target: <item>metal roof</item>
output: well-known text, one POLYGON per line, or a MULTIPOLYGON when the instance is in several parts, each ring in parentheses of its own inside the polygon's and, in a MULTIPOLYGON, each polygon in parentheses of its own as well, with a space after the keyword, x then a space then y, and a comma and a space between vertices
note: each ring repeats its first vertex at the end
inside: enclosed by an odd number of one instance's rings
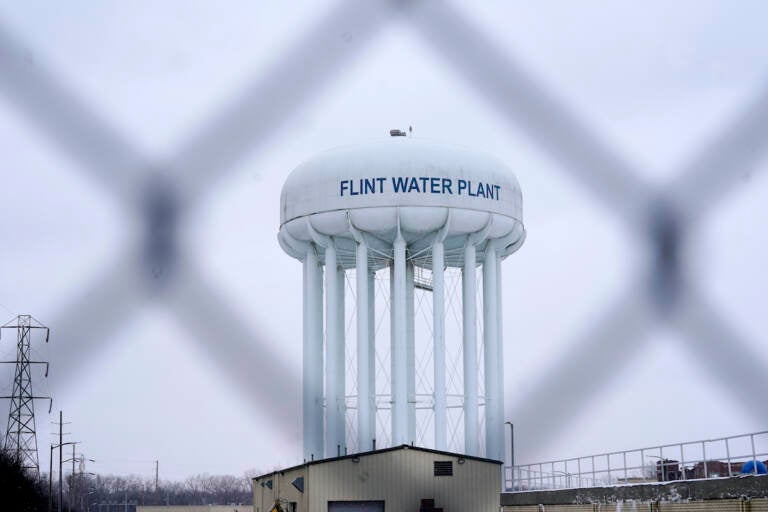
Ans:
POLYGON ((282 474, 302 467, 307 467, 318 464, 336 461, 364 457, 399 450, 413 450, 441 455, 501 465, 502 461, 457 453, 444 451, 404 444, 395 446, 382 449, 356 453, 342 456, 314 460, 283 469, 270 472, 254 477, 253 480, 258 480, 278 473, 282 474))

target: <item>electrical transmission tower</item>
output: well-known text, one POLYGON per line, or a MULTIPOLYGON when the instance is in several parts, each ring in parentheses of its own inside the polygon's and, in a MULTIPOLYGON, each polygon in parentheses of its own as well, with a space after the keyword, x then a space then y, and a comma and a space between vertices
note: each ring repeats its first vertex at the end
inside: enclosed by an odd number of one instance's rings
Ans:
POLYGON ((29 471, 35 475, 39 475, 39 464, 35 423, 35 415, 34 400, 41 399, 49 399, 49 414, 52 403, 51 397, 34 395, 32 389, 32 377, 31 366, 35 364, 45 364, 45 377, 48 376, 48 361, 31 361, 31 349, 32 333, 34 329, 42 329, 45 333, 45 342, 48 342, 49 330, 30 315, 20 315, 0 327, 0 333, 7 329, 15 329, 17 333, 17 344, 16 359, 12 361, 2 361, 1 363, 15 363, 13 390, 11 395, 0 397, 4 399, 10 399, 10 404, 7 428, 4 445, 5 450, 9 453, 15 455, 25 470, 29 471))

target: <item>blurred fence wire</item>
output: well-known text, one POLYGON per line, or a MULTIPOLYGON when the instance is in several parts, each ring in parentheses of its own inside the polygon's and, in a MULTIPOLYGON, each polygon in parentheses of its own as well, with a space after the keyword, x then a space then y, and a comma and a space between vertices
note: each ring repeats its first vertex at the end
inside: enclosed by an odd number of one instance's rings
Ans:
POLYGON ((59 316, 50 322, 58 343, 67 348, 55 362, 57 383, 68 380, 85 362, 84 353, 94 357, 105 350, 104 342, 149 300, 165 306, 189 326, 190 339, 214 361, 254 410, 269 409, 275 422, 294 422, 295 413, 281 396, 298 396, 298 379, 285 379, 286 368, 270 344, 228 309, 215 284, 207 282, 186 255, 182 229, 198 201, 244 157, 266 149, 276 129, 309 101, 394 18, 406 23, 507 121, 519 128, 619 220, 647 249, 648 257, 637 278, 584 336, 564 352, 514 410, 507 411, 510 418, 559 417, 559 421, 541 422, 530 443, 546 442, 559 434, 585 405, 647 344, 648 335, 660 322, 677 328, 688 351, 751 416, 768 410, 768 394, 743 392, 733 374, 766 375, 768 369, 722 313, 712 306, 684 272, 684 249, 691 231, 710 213, 744 175, 754 169, 764 155, 768 141, 768 87, 684 167, 668 187, 661 189, 644 180, 638 168, 597 136, 596 131, 491 40, 486 31, 445 2, 392 1, 368 2, 344 1, 335 6, 227 104, 204 124, 167 161, 153 161, 144 155, 81 96, 48 70, 25 59, 24 45, 0 25, 0 92, 122 208, 125 215, 143 226, 142 233, 101 276, 84 285, 77 299, 62 305, 59 316), (350 46, 337 36, 353 29, 362 38, 350 46), (254 374, 271 383, 270 387, 256 385, 254 374))

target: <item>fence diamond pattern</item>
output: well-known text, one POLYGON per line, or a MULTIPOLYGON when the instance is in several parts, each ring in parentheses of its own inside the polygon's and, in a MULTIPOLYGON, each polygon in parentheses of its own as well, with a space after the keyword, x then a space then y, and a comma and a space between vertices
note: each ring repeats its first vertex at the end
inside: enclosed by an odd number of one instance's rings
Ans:
POLYGON ((224 305, 215 283, 207 282, 186 255, 182 231, 195 205, 244 155, 265 150, 282 119, 311 100, 321 84, 332 83, 336 71, 355 56, 393 19, 403 20, 486 101, 560 164, 559 169, 581 183, 595 199, 621 219, 626 230, 648 247, 651 257, 622 295, 584 337, 560 355, 552 370, 508 416, 513 418, 552 414, 567 421, 545 423, 530 442, 544 442, 558 435, 578 409, 596 395, 614 374, 604 368, 622 368, 618 363, 642 352, 649 334, 659 323, 674 327, 692 357, 729 392, 732 399, 753 415, 768 410, 768 394, 743 392, 732 374, 767 375, 767 369, 722 313, 713 307, 683 271, 683 248, 705 209, 712 211, 744 172, 754 169, 764 155, 768 138, 768 87, 743 109, 742 115, 683 167, 669 188, 660 188, 644 180, 637 168, 596 136, 590 126, 492 43, 485 32, 448 4, 433 2, 342 2, 333 8, 268 69, 180 147, 174 157, 162 162, 148 160, 82 97, 45 69, 27 65, 21 45, 0 25, 0 91, 40 131, 76 162, 128 216, 143 226, 142 235, 103 275, 84 285, 78 299, 61 306, 61 315, 49 322, 70 347, 55 367, 60 379, 72 378, 81 368, 80 353, 105 350, 100 341, 125 324, 147 300, 162 304, 190 328, 191 340, 219 366, 254 409, 268 408, 276 421, 293 419, 295 413, 276 397, 299 394, 299 379, 282 379, 287 370, 265 342, 224 305), (337 36, 352 26, 361 37, 355 45, 345 45, 337 36), (254 369, 275 386, 271 390, 253 385, 254 369), (579 399, 564 403, 550 399, 564 388, 579 399), (729 360, 728 368, 718 362, 729 360), (217 340, 215 349, 208 341, 217 340))

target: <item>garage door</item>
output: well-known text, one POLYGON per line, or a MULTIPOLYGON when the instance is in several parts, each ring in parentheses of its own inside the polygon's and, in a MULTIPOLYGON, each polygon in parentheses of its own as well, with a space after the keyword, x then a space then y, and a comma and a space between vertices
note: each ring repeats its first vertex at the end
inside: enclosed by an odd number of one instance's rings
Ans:
POLYGON ((328 512, 384 512, 385 508, 384 501, 328 501, 328 512))

